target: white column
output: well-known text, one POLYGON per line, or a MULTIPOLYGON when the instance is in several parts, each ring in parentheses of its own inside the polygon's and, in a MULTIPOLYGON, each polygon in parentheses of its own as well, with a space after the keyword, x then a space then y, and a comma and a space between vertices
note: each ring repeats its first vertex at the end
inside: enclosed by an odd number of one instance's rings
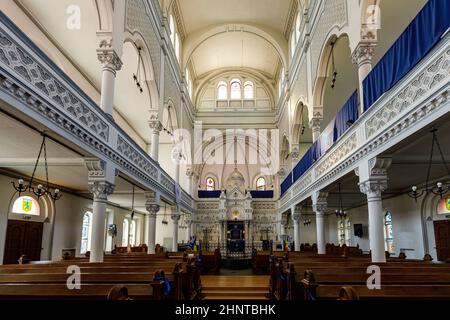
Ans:
POLYGON ((374 54, 376 45, 374 41, 368 42, 360 42, 352 54, 352 59, 354 64, 358 65, 359 89, 360 113, 362 115, 364 108, 364 101, 363 82, 372 69, 372 58, 374 54))
POLYGON ((317 212, 316 214, 316 218, 317 238, 317 244, 318 254, 321 255, 326 254, 325 233, 325 215, 326 214, 317 212))
POLYGON ((312 197, 313 207, 312 205, 313 210, 316 214, 316 224, 317 246, 319 255, 326 254, 325 225, 325 217, 326 219, 325 213, 327 209, 327 198, 328 194, 324 192, 313 192, 312 197))
POLYGON ((101 93, 101 97, 100 106, 103 111, 112 117, 113 113, 114 101, 114 89, 115 85, 116 71, 120 70, 122 66, 122 63, 118 55, 113 48, 102 48, 97 50, 97 56, 102 65, 102 74, 101 93))
POLYGON ((146 208, 148 212, 148 235, 147 241, 148 249, 148 254, 154 254, 155 252, 156 238, 156 224, 157 212, 159 211, 160 207, 159 205, 153 204, 150 206, 146 206, 146 208))
POLYGON ((377 263, 382 263, 386 262, 385 249, 383 211, 381 193, 387 189, 387 180, 382 180, 374 179, 372 180, 368 180, 359 184, 361 192, 366 194, 367 196, 368 207, 369 233, 370 246, 372 258, 372 262, 377 263))
POLYGON ((291 208, 293 225, 294 227, 294 251, 299 252, 300 250, 300 225, 301 211, 300 207, 295 207, 291 208))
POLYGON ((149 245, 149 223, 150 223, 149 219, 149 215, 145 215, 144 218, 144 242, 148 247, 149 245))
POLYGON ((179 212, 175 212, 177 211, 173 212, 172 213, 171 217, 173 221, 173 239, 172 252, 177 252, 178 250, 178 224, 180 219, 180 215, 179 212))
POLYGON ((145 191, 145 200, 146 198, 145 206, 148 213, 146 217, 146 227, 148 231, 146 239, 147 244, 148 248, 148 254, 155 254, 156 236, 156 224, 157 214, 160 209, 160 194, 153 191, 145 191))
POLYGON ((149 120, 149 125, 152 131, 151 140, 150 153, 150 157, 151 155, 152 159, 158 162, 159 160, 159 141, 160 133, 162 129, 162 125, 160 121, 158 120, 149 120))
POLYGON ((105 237, 106 227, 105 223, 106 215, 106 208, 107 196, 112 193, 114 189, 114 185, 108 182, 104 181, 89 181, 89 188, 94 197, 93 205, 92 228, 91 235, 91 239, 90 262, 103 262, 104 251, 105 243, 105 237))

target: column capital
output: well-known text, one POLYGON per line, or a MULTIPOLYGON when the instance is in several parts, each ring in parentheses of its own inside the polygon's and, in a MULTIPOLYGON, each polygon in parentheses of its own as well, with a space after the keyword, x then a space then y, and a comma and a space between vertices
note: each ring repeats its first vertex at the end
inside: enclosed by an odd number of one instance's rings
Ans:
POLYGON ((113 47, 113 37, 108 35, 99 35, 100 39, 98 48, 97 49, 97 58, 101 63, 103 68, 111 71, 115 75, 117 71, 121 70, 123 64, 119 56, 113 47))
POLYGON ((361 41, 357 46, 355 50, 353 51, 352 56, 352 62, 360 67, 361 66, 367 64, 371 64, 372 58, 375 52, 376 44, 375 42, 371 41, 361 41))
POLYGON ((299 149, 299 144, 292 144, 291 149, 291 157, 293 161, 294 159, 294 161, 299 159, 300 152, 299 149))
POLYGON ((157 213, 160 209, 160 194, 152 190, 145 192, 145 200, 146 198, 145 205, 146 209, 150 216, 151 217, 155 216, 155 218, 157 213))
POLYGON ((311 198, 313 203, 312 207, 314 212, 319 215, 320 214, 324 214, 325 212, 328 208, 327 200, 328 194, 327 192, 317 191, 312 194, 311 198))
POLYGON ((323 113, 318 107, 317 110, 313 111, 313 115, 309 122, 309 125, 312 130, 316 129, 320 130, 321 125, 323 120, 323 113))
POLYGON ((88 186, 90 193, 92 193, 94 197, 94 201, 98 200, 102 201, 106 201, 108 196, 109 195, 113 193, 115 185, 110 183, 106 181, 101 181, 98 180, 94 181, 90 181, 88 182, 88 186))
POLYGON ((300 222, 301 214, 301 207, 299 206, 294 206, 292 207, 291 208, 291 218, 294 223, 298 223, 300 222))
POLYGON ((149 124, 150 129, 154 130, 153 131, 153 134, 157 134, 159 135, 160 131, 161 133, 163 127, 161 122, 158 120, 149 120, 148 124, 149 124))
POLYGON ((369 201, 372 199, 376 200, 381 199, 381 194, 388 188, 387 179, 382 179, 378 178, 378 179, 373 178, 359 183, 360 191, 365 194, 367 195, 369 201))

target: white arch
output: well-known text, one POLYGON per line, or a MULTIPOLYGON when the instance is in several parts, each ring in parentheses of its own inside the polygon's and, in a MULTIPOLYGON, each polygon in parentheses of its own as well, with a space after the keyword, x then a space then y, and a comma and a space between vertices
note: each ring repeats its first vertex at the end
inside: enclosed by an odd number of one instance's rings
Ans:
POLYGON ((136 31, 132 33, 127 31, 125 34, 125 38, 124 42, 130 42, 141 48, 141 53, 143 65, 146 86, 149 93, 149 97, 150 101, 149 109, 153 110, 157 110, 159 107, 159 93, 156 82, 155 78, 155 74, 153 64, 150 55, 150 50, 144 38, 140 32, 136 31))
POLYGON ((225 24, 212 28, 208 27, 206 30, 204 29, 190 35, 184 40, 184 51, 182 63, 182 69, 184 69, 190 61, 191 57, 198 47, 205 42, 214 37, 229 32, 235 32, 237 31, 251 34, 264 40, 272 46, 280 58, 284 67, 287 69, 288 65, 288 46, 286 41, 279 35, 262 27, 258 27, 247 24, 225 24))

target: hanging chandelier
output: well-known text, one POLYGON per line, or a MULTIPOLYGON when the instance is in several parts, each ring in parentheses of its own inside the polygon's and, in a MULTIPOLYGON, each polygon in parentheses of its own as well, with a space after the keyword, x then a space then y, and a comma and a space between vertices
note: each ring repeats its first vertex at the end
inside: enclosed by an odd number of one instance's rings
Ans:
POLYGON ((337 218, 344 219, 347 217, 347 212, 343 209, 343 205, 341 189, 341 184, 339 181, 338 185, 339 201, 339 210, 338 208, 335 212, 337 218))
POLYGON ((18 192, 20 197, 22 193, 27 192, 33 193, 39 200, 43 196, 47 195, 55 201, 59 200, 62 196, 58 188, 55 189, 53 193, 50 191, 48 175, 47 150, 46 152, 46 135, 42 134, 43 139, 40 148, 38 156, 35 163, 30 181, 26 186, 23 178, 18 179, 18 186, 12 181, 13 188, 18 192), (36 172, 42 153, 44 157, 44 164, 46 176, 46 184, 45 188, 42 184, 38 184, 37 189, 34 188, 33 184, 35 177, 36 172))
POLYGON ((143 93, 143 89, 141 85, 141 60, 142 62, 141 50, 142 48, 137 46, 138 54, 138 61, 136 73, 133 73, 133 79, 140 93, 143 93))
POLYGON ((308 218, 303 221, 304 226, 308 226, 312 224, 312 223, 311 219, 308 218))
POLYGON ((171 117, 171 111, 170 113, 171 108, 170 104, 167 108, 167 114, 168 114, 167 118, 167 122, 164 124, 163 125, 162 130, 168 134, 172 136, 173 136, 173 132, 174 130, 171 117))
POLYGON ((338 75, 335 64, 334 50, 335 42, 332 42, 331 45, 332 46, 331 53, 332 65, 333 73, 333 77, 331 83, 331 88, 333 89, 335 88, 335 84, 337 79, 337 75, 338 75))
POLYGON ((415 185, 411 187, 411 191, 407 195, 412 198, 417 202, 417 199, 430 192, 436 195, 440 195, 441 200, 445 194, 447 194, 450 190, 450 186, 448 182, 447 183, 437 182, 435 186, 430 186, 431 167, 433 163, 434 149, 436 145, 439 152, 441 159, 442 163, 447 171, 447 175, 450 176, 450 171, 444 156, 436 133, 438 130, 434 127, 430 132, 432 135, 432 140, 428 166, 425 187, 421 190, 415 185))
POLYGON ((163 225, 168 225, 168 222, 166 218, 166 203, 164 203, 164 212, 162 222, 163 225))

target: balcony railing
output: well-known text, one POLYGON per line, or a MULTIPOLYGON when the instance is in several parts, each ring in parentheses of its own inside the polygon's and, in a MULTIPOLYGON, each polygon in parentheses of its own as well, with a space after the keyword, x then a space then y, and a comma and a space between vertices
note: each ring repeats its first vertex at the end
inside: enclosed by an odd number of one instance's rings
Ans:
MULTIPOLYGON (((71 142, 81 147, 87 152, 104 161, 114 164, 118 170, 124 172, 147 188, 161 193, 162 197, 171 202, 175 201, 175 181, 107 115, 52 61, 2 12, 0 12, 0 98, 5 102, 7 106, 37 121, 71 142)), ((192 197, 183 190, 182 195, 181 208, 188 212, 193 212, 194 205, 192 197)))
MULTIPOLYGON (((364 81, 365 113, 348 128, 344 127, 346 112, 339 113, 335 120, 341 128, 336 131, 331 144, 324 149, 324 141, 329 133, 325 132, 317 143, 313 144, 303 158, 281 184, 282 196, 279 209, 286 210, 292 203, 297 203, 309 196, 312 190, 319 190, 333 177, 337 177, 353 169, 356 162, 370 154, 376 155, 377 148, 379 153, 387 142, 400 135, 413 125, 426 118, 430 119, 449 112, 449 108, 440 108, 447 103, 450 72, 450 63, 449 36, 447 32, 450 26, 450 3, 438 0, 430 0, 364 81)), ((353 95, 341 111, 350 105, 354 105, 357 95, 353 95)), ((422 126, 427 122, 422 121, 422 126)))

